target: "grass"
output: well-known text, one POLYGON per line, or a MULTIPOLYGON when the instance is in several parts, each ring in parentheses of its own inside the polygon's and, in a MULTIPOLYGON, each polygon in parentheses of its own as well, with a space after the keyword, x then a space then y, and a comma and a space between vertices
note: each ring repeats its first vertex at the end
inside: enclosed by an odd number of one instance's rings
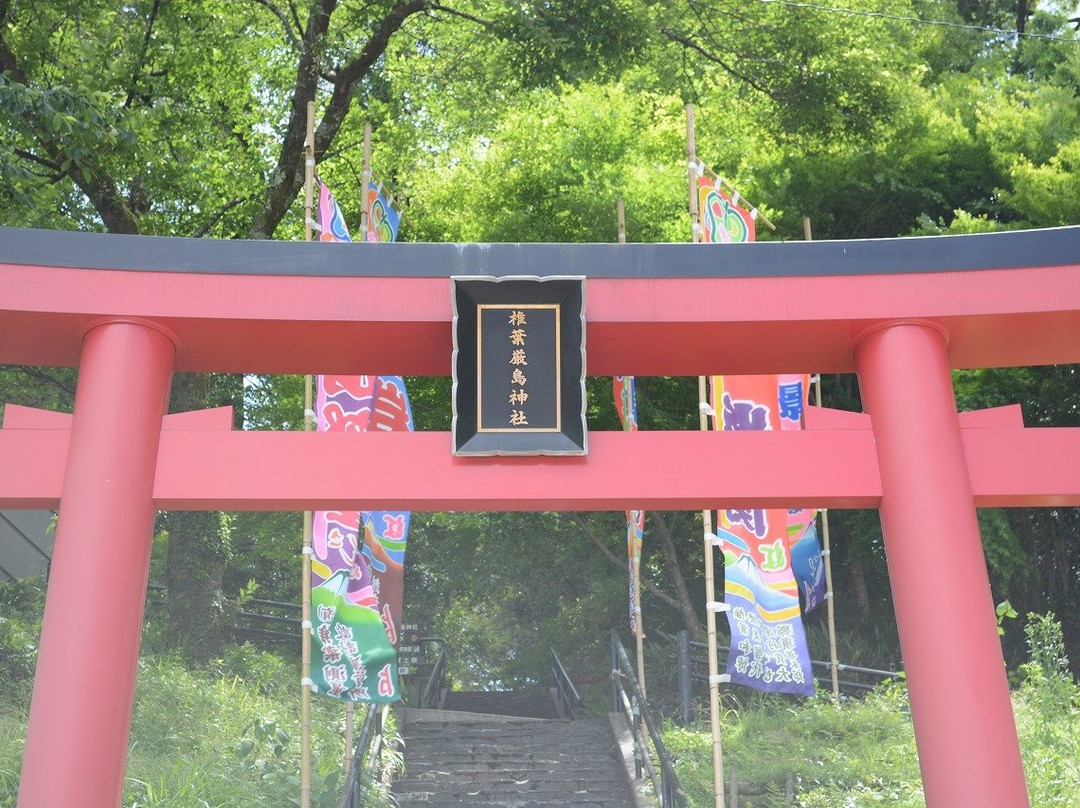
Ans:
MULTIPOLYGON (((286 808, 299 804, 299 691, 296 672, 276 657, 249 649, 245 652, 249 670, 243 679, 224 668, 190 672, 176 657, 143 657, 138 666, 135 705, 122 804, 126 808, 286 808)), ((312 743, 313 751, 312 804, 318 808, 337 805, 344 759, 344 703, 316 697, 312 699, 312 743)), ((14 808, 25 735, 28 698, 19 703, 0 703, 0 807, 14 808)), ((358 726, 364 711, 358 710, 358 726)))
MULTIPOLYGON (((725 775, 736 769, 740 783, 747 783, 756 792, 739 799, 741 808, 772 808, 786 805, 784 785, 789 772, 794 776, 795 805, 804 808, 859 808, 877 805, 922 808, 925 804, 906 691, 902 684, 890 684, 861 700, 834 705, 828 698, 816 698, 799 705, 777 698, 759 698, 753 707, 726 711, 721 720, 725 775)), ((1080 808, 1080 688, 1069 678, 1045 679, 1028 673, 1026 680, 1012 696, 1032 806, 1042 808, 1080 808)), ((667 727, 663 739, 676 759, 676 768, 691 808, 713 806, 712 737, 706 722, 687 728, 667 727)))
MULTIPOLYGON (((123 800, 123 808, 288 808, 299 803, 299 700, 292 663, 243 647, 212 669, 189 671, 173 656, 141 658, 123 800)), ((920 808, 924 803, 906 692, 903 684, 891 684, 861 700, 835 705, 825 697, 798 703, 781 698, 747 698, 738 710, 727 708, 722 717, 725 766, 756 791, 741 798, 743 808, 783 807, 785 778, 792 773, 799 808, 858 808, 880 805, 920 808)), ((1063 676, 1046 676, 1026 665, 1025 680, 1014 693, 1014 707, 1033 807, 1080 808, 1080 688, 1063 676)), ((313 806, 334 806, 339 795, 343 752, 344 704, 316 697, 313 701, 313 806)), ((663 735, 692 806, 712 806, 711 736, 706 722, 686 729, 668 725, 663 735)), ((21 689, 0 699, 0 807, 14 807, 24 741, 28 698, 21 689)))
MULTIPOLYGON (((207 668, 190 671, 177 655, 147 653, 140 659, 122 806, 126 808, 285 808, 299 804, 299 663, 241 645, 207 668)), ((876 805, 922 808, 924 802, 906 689, 901 681, 882 686, 864 699, 835 705, 826 697, 799 702, 756 694, 725 702, 722 720, 725 767, 755 789, 740 800, 742 808, 785 806, 785 780, 792 774, 799 808, 859 808, 876 805)), ((1015 672, 1014 709, 1032 805, 1041 808, 1080 808, 1080 689, 1069 674, 1059 624, 1050 616, 1028 615, 1027 637, 1031 661, 1015 672)), ((31 583, 0 587, 0 605, 7 616, 0 620, 0 722, 0 808, 14 808, 25 739, 41 594, 31 583)), ((344 703, 318 697, 312 698, 313 807, 334 808, 339 797, 344 754, 344 703)), ((712 741, 706 720, 687 729, 668 725, 663 733, 691 806, 713 806, 712 741)), ((601 683, 586 689, 590 707, 605 713, 608 689, 601 683)), ((668 685, 649 689, 662 701, 668 685)))

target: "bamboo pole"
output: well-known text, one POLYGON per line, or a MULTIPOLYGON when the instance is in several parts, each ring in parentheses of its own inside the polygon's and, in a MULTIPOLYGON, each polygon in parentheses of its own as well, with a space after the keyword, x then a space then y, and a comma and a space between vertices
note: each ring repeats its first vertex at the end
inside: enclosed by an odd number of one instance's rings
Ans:
POLYGON ((351 772, 353 757, 352 752, 353 748, 354 726, 355 704, 353 701, 347 701, 346 705, 345 726, 345 743, 344 780, 347 782, 351 772))
MULTIPOLYGON (((308 808, 310 804, 311 780, 311 589, 312 511, 305 511, 303 517, 302 580, 302 668, 301 691, 301 741, 300 808, 308 808)), ((307 130, 305 152, 305 241, 310 243, 312 235, 312 215, 315 160, 314 141, 314 102, 307 102, 307 130)), ((312 375, 305 375, 304 406, 304 430, 309 431, 313 425, 309 414, 313 408, 312 375)))
POLYGON ((307 106, 307 114, 305 150, 305 193, 304 238, 305 242, 310 242, 312 238, 313 206, 313 191, 315 170, 314 147, 314 102, 309 102, 307 106))
MULTIPOLYGON (((366 123, 364 128, 362 182, 362 204, 360 220, 360 239, 366 243, 370 211, 370 198, 369 187, 372 181, 371 148, 371 141, 372 129, 370 123, 366 123)), ((347 701, 345 712, 345 756, 344 767, 346 781, 350 774, 353 757, 352 751, 354 739, 355 705, 354 701, 347 701)), ((356 552, 360 552, 359 545, 356 552)), ((358 545, 360 539, 358 535, 358 545)))
MULTIPOLYGON (((703 543, 706 591, 706 619, 708 654, 710 718, 712 737, 714 780, 714 808, 724 808, 724 779, 719 710, 719 679, 716 628, 716 613, 713 606, 716 601, 712 536, 713 532, 712 515, 711 510, 703 510, 703 543)), ((700 230, 698 205, 694 119, 694 106, 689 103, 686 107, 686 119, 688 171, 688 203, 692 226, 692 242, 700 242, 700 230)), ((699 376, 699 427, 701 431, 709 431, 708 408, 709 404, 708 381, 705 376, 699 376)))
POLYGON ((640 587, 640 553, 635 553, 633 565, 634 587, 634 606, 636 618, 636 643, 638 678, 642 697, 646 698, 646 692, 643 645, 644 634, 640 587))
POLYGON ((697 179, 696 165, 699 165, 696 156, 696 149, 694 131, 694 109, 692 104, 686 104, 686 119, 688 171, 688 211, 691 219, 692 235, 692 242, 696 243, 700 241, 700 228, 698 204, 697 179))
MULTIPOLYGON (((836 637, 830 538, 828 514, 828 509, 820 509, 822 521, 822 554, 825 568, 827 620, 830 649, 830 665, 833 702, 839 702, 838 662, 836 637)), ((815 380, 815 404, 819 409, 822 405, 821 386, 821 377, 819 373, 815 380)), ((804 239, 808 241, 812 240, 811 222, 809 216, 803 216, 804 239)))
MULTIPOLYGON (((830 648, 830 662, 833 702, 839 702, 838 660, 835 621, 835 612, 829 522, 827 509, 820 509, 822 521, 822 555, 824 559, 826 582, 826 592, 825 596, 827 612, 827 619, 830 648)), ((821 386, 821 379, 820 374, 816 377, 815 390, 815 403, 817 407, 822 407, 821 386)))
POLYGON ((724 186, 731 192, 739 197, 752 211, 756 211, 755 218, 767 226, 770 230, 775 231, 776 229, 775 225, 762 214, 758 209, 742 196, 741 192, 728 181, 722 178, 706 164, 698 160, 696 166, 702 173, 707 174, 715 181, 719 181, 724 186))
MULTIPOLYGON (((635 630, 638 681, 643 698, 646 697, 646 690, 643 647, 644 633, 640 586, 640 553, 633 553, 632 558, 632 570, 634 598, 635 630)), ((618 243, 626 244, 625 205, 624 201, 620 196, 617 200, 618 243)), ((635 529, 630 526, 628 518, 628 544, 634 540, 630 531, 635 529)))
MULTIPOLYGON (((724 808, 724 778, 719 711, 719 678, 716 627, 716 612, 713 607, 716 600, 712 535, 713 527, 711 510, 703 510, 702 514, 704 531, 703 536, 705 578, 709 684, 710 718, 713 746, 714 790, 715 808, 724 808)), ((707 378, 699 375, 699 401, 705 405, 709 402, 707 378)), ((701 406, 699 417, 699 427, 701 431, 709 431, 708 414, 705 406, 701 406)))
POLYGON ((371 144, 372 134, 371 123, 366 123, 364 128, 363 147, 363 165, 361 177, 362 189, 362 203, 360 223, 360 240, 366 242, 370 212, 370 194, 369 189, 372 182, 371 144))

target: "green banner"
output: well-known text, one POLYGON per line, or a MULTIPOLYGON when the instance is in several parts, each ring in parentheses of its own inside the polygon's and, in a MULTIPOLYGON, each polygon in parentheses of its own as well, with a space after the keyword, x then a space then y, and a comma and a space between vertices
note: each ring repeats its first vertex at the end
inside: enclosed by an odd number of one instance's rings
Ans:
POLYGON ((396 653, 389 641, 381 618, 377 610, 351 602, 346 596, 350 576, 348 570, 339 570, 323 583, 312 589, 313 622, 312 632, 316 641, 312 643, 311 677, 315 692, 332 697, 361 702, 388 703, 399 699, 396 653))

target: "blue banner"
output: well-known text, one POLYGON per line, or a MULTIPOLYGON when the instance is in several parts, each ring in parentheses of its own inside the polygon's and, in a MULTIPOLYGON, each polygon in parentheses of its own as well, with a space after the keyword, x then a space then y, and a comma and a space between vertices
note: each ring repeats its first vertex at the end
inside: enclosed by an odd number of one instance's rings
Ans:
POLYGON ((826 590, 824 563, 815 522, 811 521, 807 526, 801 537, 790 544, 792 569, 803 598, 803 612, 807 613, 824 601, 826 590))
POLYGON ((802 627, 798 597, 769 586, 763 581, 746 542, 728 531, 720 530, 717 535, 722 539, 725 562, 725 599, 731 635, 731 643, 726 670, 732 682, 765 691, 810 696, 814 694, 814 685, 808 649, 802 627))

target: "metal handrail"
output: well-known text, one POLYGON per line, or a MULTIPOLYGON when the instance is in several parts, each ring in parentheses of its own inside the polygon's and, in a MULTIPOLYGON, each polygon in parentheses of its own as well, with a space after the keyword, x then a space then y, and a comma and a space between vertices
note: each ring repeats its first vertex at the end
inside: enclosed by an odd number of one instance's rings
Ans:
MULTIPOLYGON (((689 641, 689 632, 684 630, 677 633, 680 706, 680 723, 685 726, 693 721, 692 691, 693 681, 708 681, 708 674, 705 670, 708 662, 706 644, 689 641)), ((883 670, 843 664, 837 664, 837 670, 878 679, 874 684, 859 681, 839 680, 840 690, 867 692, 874 690, 882 682, 904 677, 903 672, 883 670)), ((718 662, 723 666, 730 653, 730 648, 717 648, 718 662)), ((830 670, 832 666, 828 661, 810 660, 813 668, 830 670)), ((831 678, 823 676, 815 676, 814 681, 823 684, 831 684, 831 678)))
POLYGON ((613 662, 612 675, 613 691, 624 714, 634 742, 638 779, 643 768, 648 775, 661 808, 685 808, 687 801, 676 774, 671 756, 667 752, 657 725, 640 690, 635 671, 617 633, 613 630, 611 634, 612 658, 613 662), (646 734, 641 731, 641 723, 645 727, 654 755, 661 766, 658 779, 648 749, 646 734))
POLYGON ((574 719, 574 708, 581 705, 582 699, 564 667, 553 646, 550 650, 551 660, 551 669, 553 684, 556 693, 559 715, 565 718, 574 719))
POLYGON ((368 794, 370 783, 375 781, 381 757, 388 705, 381 706, 370 704, 368 709, 353 756, 349 772, 338 808, 363 808, 368 794))
POLYGON ((418 641, 435 643, 439 650, 426 686, 421 697, 420 708, 438 708, 442 690, 445 683, 447 651, 447 645, 445 639, 432 637, 422 637, 418 641))
MULTIPOLYGON (((883 679, 899 678, 904 675, 900 672, 868 668, 838 663, 837 670, 873 676, 883 679)), ((829 669, 833 666, 831 662, 820 660, 810 660, 813 667, 829 669)), ((690 645, 691 649, 707 652, 707 644, 691 641, 690 645)), ((723 653, 730 653, 730 648, 720 648, 719 651, 723 653)))

